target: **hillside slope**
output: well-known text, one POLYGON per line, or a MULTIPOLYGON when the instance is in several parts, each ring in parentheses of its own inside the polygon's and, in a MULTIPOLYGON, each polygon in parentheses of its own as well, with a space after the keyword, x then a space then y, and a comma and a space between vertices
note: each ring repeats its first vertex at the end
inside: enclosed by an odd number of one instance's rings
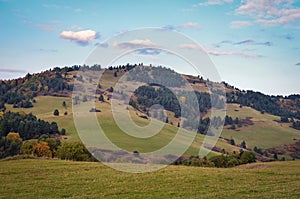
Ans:
MULTIPOLYGON (((96 106, 101 112, 97 114, 100 123, 104 128, 110 130, 109 137, 129 150, 149 151, 151 146, 147 144, 153 143, 157 148, 167 143, 173 138, 178 123, 180 122, 171 107, 167 112, 169 123, 165 127, 161 136, 157 136, 150 142, 144 142, 140 140, 140 144, 131 145, 137 141, 123 134, 114 121, 111 114, 110 99, 112 93, 110 89, 115 86, 116 82, 127 72, 125 71, 135 66, 127 65, 103 70, 101 81, 97 83, 98 77, 94 70, 101 70, 97 65, 91 72, 88 68, 84 69, 89 79, 84 79, 81 75, 77 75, 78 66, 69 68, 57 69, 33 75, 29 75, 18 81, 7 81, 3 84, 12 86, 9 90, 24 93, 30 90, 30 97, 36 96, 32 100, 33 107, 29 108, 18 107, 15 103, 5 105, 8 110, 19 112, 33 113, 37 117, 51 122, 55 121, 59 127, 67 130, 67 136, 63 138, 70 140, 78 140, 79 138, 74 125, 72 109, 71 89, 74 78, 75 78, 84 85, 88 82, 92 83, 96 88, 97 98, 102 95, 104 103, 96 99, 96 106), (61 83, 62 87, 58 86, 53 88, 46 85, 42 87, 43 82, 49 83, 54 82, 58 78, 61 83), (52 112, 56 109, 59 110, 59 116, 54 116, 52 112), (14 82, 19 82, 16 86, 14 82), (66 106, 61 105, 65 102, 66 106)), ((225 126, 221 136, 226 139, 220 139, 215 150, 220 152, 223 148, 226 152, 239 151, 241 142, 245 141, 248 148, 252 150, 255 146, 264 149, 272 148, 287 144, 292 144, 300 139, 300 131, 290 127, 294 124, 288 120, 287 124, 280 122, 282 117, 269 114, 267 109, 278 106, 279 114, 287 113, 287 117, 293 115, 297 116, 300 99, 298 95, 294 95, 286 97, 278 96, 269 96, 259 93, 242 91, 223 82, 228 98, 227 115, 234 119, 236 118, 250 122, 250 124, 238 126, 233 129, 229 126, 225 126), (235 140, 235 146, 229 144, 231 138, 235 140), (266 102, 267 105, 262 105, 266 102)), ((196 77, 188 75, 182 75, 192 86, 198 92, 208 92, 208 86, 211 82, 200 77, 196 77)), ((138 109, 130 109, 131 115, 136 123, 142 126, 148 125, 149 121, 139 117, 147 114, 139 104, 138 109)), ((196 155, 203 140, 203 135, 199 135, 186 154, 196 155)), ((155 74, 158 79, 161 72, 165 73, 169 69, 159 68, 155 74)), ((211 112, 206 105, 203 109, 208 112, 202 116, 205 117, 211 112)), ((178 74, 173 74, 172 79, 180 78, 178 74)), ((176 81, 171 81, 172 85, 177 85, 176 81)), ((298 123, 296 118, 293 123, 298 123)), ((143 108, 147 111, 147 106, 143 108)), ((164 81, 163 78, 158 81, 164 81)))

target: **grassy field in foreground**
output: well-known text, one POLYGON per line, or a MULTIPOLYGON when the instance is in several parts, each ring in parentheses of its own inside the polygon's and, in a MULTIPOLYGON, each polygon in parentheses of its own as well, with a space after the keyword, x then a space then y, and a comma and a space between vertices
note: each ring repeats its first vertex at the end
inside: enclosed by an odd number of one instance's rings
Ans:
POLYGON ((164 169, 152 173, 136 174, 119 172, 104 166, 100 163, 77 162, 73 162, 53 160, 31 160, 22 160, 0 161, 0 175, 1 181, 0 198, 300 198, 300 161, 261 163, 257 163, 228 169, 206 168, 175 166, 170 166, 164 169))

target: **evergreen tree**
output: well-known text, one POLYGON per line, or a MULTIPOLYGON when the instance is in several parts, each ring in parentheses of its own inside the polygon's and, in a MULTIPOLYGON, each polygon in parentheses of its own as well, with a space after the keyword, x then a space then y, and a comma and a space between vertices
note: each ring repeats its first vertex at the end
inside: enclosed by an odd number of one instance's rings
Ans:
POLYGON ((63 101, 62 105, 65 109, 66 107, 67 106, 65 101, 63 101))
POLYGON ((230 140, 230 144, 233 145, 235 145, 235 141, 232 137, 230 140))
POLYGON ((53 113, 54 116, 59 116, 59 112, 58 109, 55 109, 53 113))
POLYGON ((245 149, 247 148, 246 144, 247 143, 243 140, 241 144, 241 147, 245 149))
POLYGON ((104 102, 104 96, 101 94, 99 97, 99 101, 104 102))

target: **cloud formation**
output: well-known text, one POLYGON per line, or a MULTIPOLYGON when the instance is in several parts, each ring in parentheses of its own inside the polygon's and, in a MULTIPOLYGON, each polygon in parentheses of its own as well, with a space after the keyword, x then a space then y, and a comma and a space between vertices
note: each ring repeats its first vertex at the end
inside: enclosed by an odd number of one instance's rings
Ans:
POLYGON ((269 46, 273 46, 273 43, 271 41, 259 42, 256 41, 252 39, 245 39, 247 40, 237 41, 236 42, 227 40, 222 41, 215 45, 215 47, 219 48, 220 47, 225 44, 238 45, 236 46, 241 45, 254 45, 269 46))
POLYGON ((257 42, 251 39, 246 39, 248 40, 245 40, 233 43, 231 44, 237 45, 241 45, 245 44, 252 45, 259 45, 268 46, 272 46, 273 44, 273 43, 269 41, 263 42, 257 42))
POLYGON ((26 73, 27 71, 19 69, 14 69, 4 68, 0 68, 0 72, 3 73, 1 72, 10 73, 26 73))
POLYGON ((207 0, 206 2, 202 2, 195 5, 196 6, 203 6, 218 5, 222 5, 226 3, 233 3, 233 0, 207 0))
POLYGON ((294 65, 299 66, 300 66, 300 62, 294 65))
POLYGON ((52 25, 42 24, 35 24, 36 27, 42 30, 47 31, 53 31, 57 29, 56 26, 52 25))
POLYGON ((247 58, 256 58, 263 57, 260 55, 252 54, 239 51, 220 51, 208 49, 204 49, 200 48, 200 46, 193 44, 183 44, 179 46, 179 48, 184 49, 198 50, 206 53, 211 55, 218 56, 234 55, 241 56, 247 58))
POLYGON ((145 48, 156 48, 159 46, 157 45, 150 40, 149 39, 141 40, 135 39, 137 40, 133 40, 125 42, 117 43, 113 44, 114 47, 122 48, 124 49, 128 48, 128 49, 145 48))
POLYGON ((299 22, 300 20, 300 9, 293 6, 294 1, 296 0, 244 0, 246 1, 242 1, 242 5, 235 10, 235 13, 238 14, 243 15, 247 15, 253 18, 258 23, 262 25, 266 26, 285 25, 294 22, 299 22))
POLYGON ((252 26, 254 24, 252 22, 246 21, 234 21, 230 23, 230 28, 235 29, 241 28, 244 27, 252 26))
POLYGON ((159 55, 161 51, 157 49, 147 48, 149 49, 144 49, 138 50, 138 54, 149 55, 159 55))
POLYGON ((181 27, 186 29, 190 28, 200 30, 201 28, 199 24, 195 22, 188 22, 186 23, 181 25, 181 27))
POLYGON ((162 27, 163 29, 170 30, 175 30, 180 31, 186 29, 188 29, 201 30, 201 26, 196 22, 186 22, 186 23, 179 25, 167 25, 162 27))
POLYGON ((81 31, 63 31, 60 33, 60 37, 63 39, 69 40, 71 42, 75 42, 80 45, 82 46, 86 46, 87 45, 91 42, 98 38, 98 33, 92 30, 83 30, 81 31))

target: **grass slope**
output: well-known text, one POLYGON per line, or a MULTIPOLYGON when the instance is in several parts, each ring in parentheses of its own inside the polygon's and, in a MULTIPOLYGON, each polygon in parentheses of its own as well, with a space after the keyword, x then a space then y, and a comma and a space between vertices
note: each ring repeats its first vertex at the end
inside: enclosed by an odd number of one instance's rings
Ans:
POLYGON ((300 198, 300 161, 261 163, 251 164, 229 169, 204 168, 175 166, 170 166, 156 172, 140 174, 135 174, 119 172, 104 166, 100 163, 77 162, 73 162, 53 160, 26 160, 22 160, 0 161, 0 175, 1 181, 0 198, 291 198, 300 198))
POLYGON ((249 107, 244 107, 240 108, 239 104, 228 104, 227 109, 228 107, 227 114, 233 118, 239 117, 237 118, 243 119, 247 117, 252 117, 253 119, 254 125, 246 127, 242 127, 239 131, 224 129, 222 133, 222 136, 230 139, 232 137, 238 145, 244 140, 246 141, 247 147, 252 148, 255 146, 262 148, 269 148, 289 143, 292 143, 300 139, 300 131, 294 129, 289 126, 292 124, 280 123, 274 120, 280 121, 280 117, 268 114, 267 113, 263 114, 249 107))
MULTIPOLYGON (((135 139, 122 132, 118 127, 114 121, 111 112, 110 104, 97 102, 95 106, 101 110, 97 115, 99 123, 112 141, 120 147, 126 150, 131 151, 137 150, 140 152, 148 152, 162 147, 169 143, 174 137, 177 131, 177 127, 168 124, 164 126, 163 130, 154 137, 147 139, 135 139)), ((46 96, 41 96, 36 98, 36 102, 33 108, 25 109, 16 109, 11 106, 7 106, 8 110, 15 111, 23 111, 27 113, 33 113, 39 118, 49 121, 54 121, 58 123, 59 128, 66 128, 69 141, 70 140, 78 140, 79 138, 73 120, 71 100, 70 98, 46 96), (54 109, 58 109, 60 113, 60 116, 54 116, 53 113, 54 109), (67 105, 66 109, 62 105, 63 101, 65 101, 67 105), (62 115, 67 110, 68 115, 62 115)), ((186 153, 188 155, 197 155, 204 139, 204 135, 197 134, 196 138, 191 146, 186 153)), ((239 148, 218 140, 216 147, 223 149, 229 152, 235 151, 239 151, 239 148)), ((146 120, 139 117, 133 110, 132 118, 138 125, 143 126, 147 125, 150 120, 146 120)), ((92 128, 87 128, 87 132, 94 133, 92 128)), ((91 141, 99 142, 91 137, 91 141)), ((213 153, 208 156, 215 154, 213 153)))
POLYGON ((12 105, 6 105, 6 106, 8 110, 16 112, 23 111, 26 113, 31 113, 37 116, 38 118, 51 122, 53 121, 57 123, 59 128, 65 128, 67 132, 68 138, 73 140, 77 140, 79 139, 77 134, 73 120, 72 109, 72 99, 67 97, 42 96, 40 96, 35 98, 36 102, 34 105, 34 107, 25 109, 23 108, 12 108, 12 105), (54 116, 53 113, 55 109, 58 109, 60 114, 59 116, 54 116), (65 108, 62 106, 63 102, 64 101, 65 101, 67 106, 65 108), (65 116, 64 114, 65 112, 69 113, 65 116))

